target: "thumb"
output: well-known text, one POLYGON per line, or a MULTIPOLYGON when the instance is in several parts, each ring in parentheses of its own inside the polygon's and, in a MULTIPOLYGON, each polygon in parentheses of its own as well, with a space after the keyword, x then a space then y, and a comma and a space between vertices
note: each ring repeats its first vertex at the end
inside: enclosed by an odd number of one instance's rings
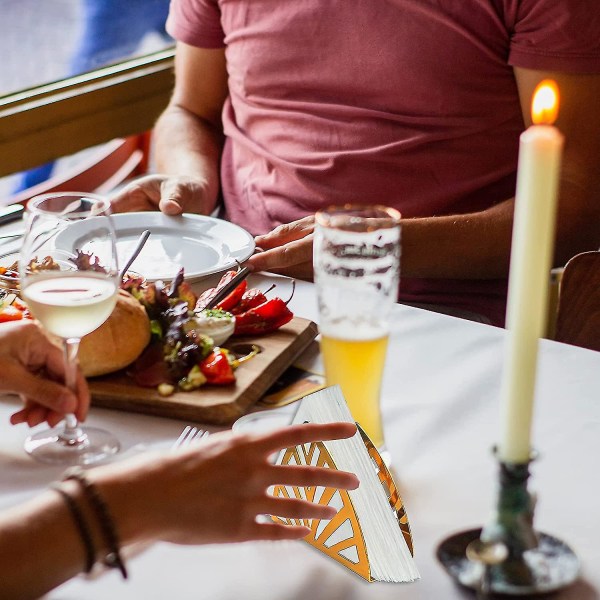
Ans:
POLYGON ((184 209, 184 198, 182 192, 182 187, 176 182, 172 180, 167 180, 161 185, 160 195, 159 208, 164 214, 171 215, 178 215, 182 213, 184 209))
POLYGON ((161 212, 167 215, 174 216, 182 214, 183 210, 181 205, 176 196, 173 195, 166 198, 161 198, 159 204, 159 208, 161 212))

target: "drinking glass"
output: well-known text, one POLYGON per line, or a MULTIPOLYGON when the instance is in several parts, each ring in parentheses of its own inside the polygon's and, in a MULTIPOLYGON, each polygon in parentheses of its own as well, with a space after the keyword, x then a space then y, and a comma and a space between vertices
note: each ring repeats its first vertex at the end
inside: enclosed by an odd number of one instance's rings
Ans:
POLYGON ((380 408, 380 391, 390 328, 391 309, 397 298, 399 275, 400 241, 400 213, 395 209, 382 206, 344 205, 317 212, 314 243, 314 270, 318 299, 322 354, 324 362, 327 385, 339 384, 353 416, 385 458, 389 459, 385 447, 380 408))
MULTIPOLYGON (((110 205, 107 199, 93 194, 73 193, 54 193, 38 196, 30 200, 27 207, 27 227, 19 262, 21 294, 35 317, 50 334, 61 338, 64 350, 65 370, 65 384, 73 391, 76 387, 77 357, 80 339, 100 326, 110 315, 115 305, 118 291, 118 271, 115 233, 110 214, 110 205)), ((119 451, 119 442, 111 433, 93 427, 82 427, 73 413, 65 416, 64 427, 59 426, 33 434, 25 442, 26 451, 40 461, 53 464, 72 465, 87 465, 105 458, 119 451)))

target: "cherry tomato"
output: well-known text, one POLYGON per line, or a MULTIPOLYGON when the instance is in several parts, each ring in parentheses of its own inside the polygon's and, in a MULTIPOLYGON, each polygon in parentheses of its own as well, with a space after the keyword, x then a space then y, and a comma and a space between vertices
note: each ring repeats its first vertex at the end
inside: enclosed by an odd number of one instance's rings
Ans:
POLYGON ((235 375, 225 353, 220 349, 215 349, 204 359, 198 365, 201 371, 207 380, 207 383, 217 385, 227 385, 235 382, 235 375))
POLYGON ((0 309, 0 322, 7 322, 12 321, 21 320, 26 317, 24 311, 16 307, 10 305, 4 307, 0 309))

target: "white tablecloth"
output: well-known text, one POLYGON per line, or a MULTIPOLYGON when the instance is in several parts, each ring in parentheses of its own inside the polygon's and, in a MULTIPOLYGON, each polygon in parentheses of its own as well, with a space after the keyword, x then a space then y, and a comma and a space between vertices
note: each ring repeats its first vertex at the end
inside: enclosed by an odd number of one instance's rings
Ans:
MULTIPOLYGON (((144 599, 187 598, 279 600, 428 599, 474 598, 471 594, 456 587, 436 561, 435 550, 441 540, 456 531, 481 525, 490 515, 494 501, 496 468, 490 449, 498 438, 499 396, 504 330, 410 307, 397 306, 383 389, 383 409, 386 437, 414 535, 416 560, 423 579, 413 584, 368 584, 303 542, 257 543, 187 547, 159 544, 129 560, 130 580, 124 583, 117 572, 108 573, 91 582, 79 576, 48 595, 52 600, 121 598, 144 599)), ((600 353, 542 340, 541 346, 534 423, 534 444, 540 455, 532 470, 531 488, 540 495, 535 517, 536 528, 562 538, 576 550, 583 564, 582 580, 557 598, 584 600, 600 597, 600 527, 596 513, 596 461, 600 453, 600 353)), ((8 417, 18 402, 5 397, 0 405, 0 508, 28 499, 61 474, 61 469, 39 465, 24 454, 22 444, 28 433, 26 426, 8 427, 8 417)), ((176 438, 185 423, 179 421, 98 409, 92 410, 88 422, 110 429, 122 440, 126 454, 139 444, 167 443, 176 438)), ((296 314, 317 320, 313 285, 300 283, 291 305, 296 314)))

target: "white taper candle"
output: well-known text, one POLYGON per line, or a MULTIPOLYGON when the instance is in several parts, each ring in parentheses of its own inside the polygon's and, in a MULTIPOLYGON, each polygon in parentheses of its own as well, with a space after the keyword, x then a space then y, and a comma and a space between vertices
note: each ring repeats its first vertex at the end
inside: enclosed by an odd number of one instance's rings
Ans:
POLYGON ((521 135, 520 143, 507 306, 507 334, 504 369, 501 386, 501 434, 498 457, 504 462, 523 463, 530 459, 531 449, 530 441, 539 339, 543 334, 547 315, 548 289, 554 242, 557 196, 562 152, 564 137, 553 125, 558 105, 558 93, 554 82, 542 82, 535 93, 532 111, 535 123, 521 135), (544 103, 545 98, 554 99, 554 106, 549 104, 536 110, 536 101, 540 102, 544 103))

